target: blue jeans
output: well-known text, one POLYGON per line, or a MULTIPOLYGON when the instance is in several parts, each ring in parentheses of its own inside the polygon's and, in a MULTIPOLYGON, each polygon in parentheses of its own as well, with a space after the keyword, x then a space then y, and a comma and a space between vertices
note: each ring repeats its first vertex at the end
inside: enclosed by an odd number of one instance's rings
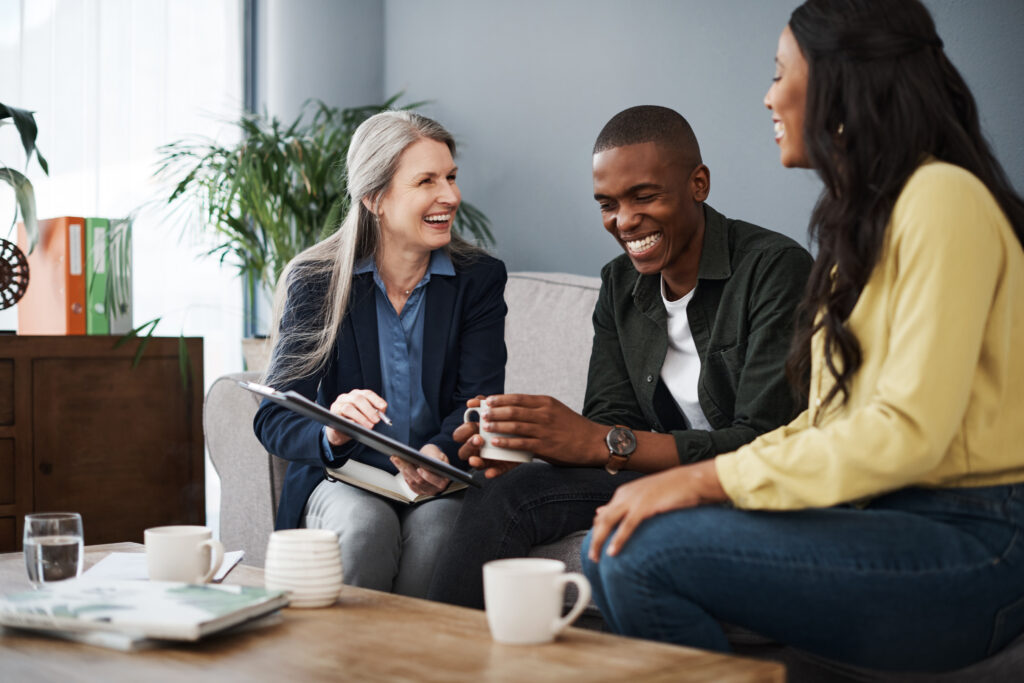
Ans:
POLYGON ((996 652, 1024 630, 1024 484, 966 489, 905 489, 876 499, 863 509, 850 506, 787 512, 745 511, 719 505, 665 513, 642 523, 617 557, 602 556, 598 564, 585 559, 591 533, 584 540, 583 568, 592 585, 595 599, 609 624, 617 633, 719 651, 730 649, 719 622, 733 624, 816 655, 857 666, 900 671, 939 671, 963 667, 996 652))

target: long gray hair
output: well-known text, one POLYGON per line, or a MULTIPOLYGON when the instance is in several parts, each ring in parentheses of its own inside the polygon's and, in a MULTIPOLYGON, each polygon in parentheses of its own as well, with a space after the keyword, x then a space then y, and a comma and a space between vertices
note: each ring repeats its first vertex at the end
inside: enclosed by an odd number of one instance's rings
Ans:
MULTIPOLYGON (((402 153, 417 140, 428 139, 444 143, 454 157, 456 151, 453 136, 437 122, 419 114, 403 110, 381 112, 364 121, 354 133, 347 156, 347 187, 351 202, 349 211, 337 230, 329 237, 300 253, 284 269, 275 291, 271 342, 273 354, 262 382, 275 386, 282 387, 297 379, 315 374, 326 367, 348 305, 354 264, 364 258, 377 256, 381 245, 380 227, 376 215, 364 206, 363 200, 367 198, 376 209, 395 175, 402 153), (280 329, 290 291, 296 293, 305 286, 313 285, 310 291, 321 291, 315 284, 327 280, 327 285, 318 308, 305 311, 316 315, 303 315, 294 309, 286 331, 280 329)), ((470 259, 482 250, 453 233, 451 241, 445 248, 455 262, 470 259)))

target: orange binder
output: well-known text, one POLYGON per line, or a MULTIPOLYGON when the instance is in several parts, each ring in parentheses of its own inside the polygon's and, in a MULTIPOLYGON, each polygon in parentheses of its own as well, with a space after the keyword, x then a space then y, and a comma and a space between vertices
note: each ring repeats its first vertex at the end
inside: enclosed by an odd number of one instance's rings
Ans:
MULTIPOLYGON (((86 296, 84 219, 79 217, 61 217, 39 221, 40 239, 32 253, 27 255, 29 270, 29 283, 25 294, 17 305, 19 334, 60 335, 86 335, 86 296)), ((22 223, 18 224, 18 246, 27 254, 27 236, 22 223)))

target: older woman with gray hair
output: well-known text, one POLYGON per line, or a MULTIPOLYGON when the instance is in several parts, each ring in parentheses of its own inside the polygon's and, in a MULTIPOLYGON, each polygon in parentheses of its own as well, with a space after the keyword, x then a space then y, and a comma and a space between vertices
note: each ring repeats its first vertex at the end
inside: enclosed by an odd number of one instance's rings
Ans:
MULTIPOLYGON (((461 197, 456 181, 455 146, 452 136, 437 122, 409 111, 387 111, 369 118, 355 132, 347 158, 348 186, 353 206, 335 233, 297 256, 283 273, 275 298, 272 361, 263 381, 280 390, 295 390, 356 423, 381 432, 438 459, 463 467, 451 432, 462 423, 467 398, 502 392, 506 357, 504 334, 506 269, 503 264, 451 232, 461 197)), ((462 499, 458 493, 413 504, 398 503, 344 483, 324 479, 323 466, 337 467, 352 459, 402 476, 416 494, 443 493, 449 480, 371 449, 340 433, 265 400, 253 420, 255 433, 267 450, 289 461, 276 521, 276 528, 329 528, 339 535, 346 584, 422 597, 430 582, 438 549, 446 543, 462 499)))

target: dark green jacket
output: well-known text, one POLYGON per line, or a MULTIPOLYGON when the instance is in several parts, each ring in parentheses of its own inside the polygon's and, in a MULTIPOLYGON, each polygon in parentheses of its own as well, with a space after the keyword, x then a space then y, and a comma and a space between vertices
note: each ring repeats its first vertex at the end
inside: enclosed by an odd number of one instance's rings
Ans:
MULTIPOLYGON (((674 430, 680 463, 690 463, 734 450, 761 434, 788 422, 799 412, 783 370, 793 330, 794 317, 813 262, 807 251, 788 237, 739 220, 730 220, 705 204, 705 228, 696 291, 686 310, 701 364, 698 388, 699 403, 713 430, 674 430)), ((640 276, 624 253, 602 268, 602 286, 593 317, 595 331, 583 415, 601 424, 619 424, 640 430, 664 432, 652 403, 667 349, 667 314, 661 298, 660 275, 640 276)))

